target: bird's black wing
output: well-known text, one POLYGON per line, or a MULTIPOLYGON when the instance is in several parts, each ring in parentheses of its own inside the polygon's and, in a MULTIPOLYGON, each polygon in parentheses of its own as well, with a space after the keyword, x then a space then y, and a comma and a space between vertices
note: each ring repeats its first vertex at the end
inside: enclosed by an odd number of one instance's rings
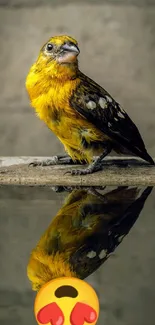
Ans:
POLYGON ((153 160, 148 154, 145 148, 145 146, 140 134, 137 128, 127 114, 117 102, 101 87, 92 80, 81 73, 80 76, 81 81, 72 95, 70 100, 70 104, 72 108, 73 108, 90 122, 117 143, 127 149, 132 153, 153 164, 154 164, 153 160))
MULTIPOLYGON (((79 278, 83 279, 90 275, 96 270, 109 258, 110 254, 114 252, 124 238, 130 231, 138 218, 148 197, 152 191, 153 187, 146 187, 140 195, 140 197, 133 202, 126 210, 123 214, 118 216, 113 222, 109 221, 109 225, 105 227, 104 214, 103 210, 103 219, 102 224, 100 221, 100 230, 95 232, 85 239, 82 245, 80 245, 70 257, 70 264, 73 268, 79 278)), ((109 209, 109 215, 111 215, 110 207, 109 209)))

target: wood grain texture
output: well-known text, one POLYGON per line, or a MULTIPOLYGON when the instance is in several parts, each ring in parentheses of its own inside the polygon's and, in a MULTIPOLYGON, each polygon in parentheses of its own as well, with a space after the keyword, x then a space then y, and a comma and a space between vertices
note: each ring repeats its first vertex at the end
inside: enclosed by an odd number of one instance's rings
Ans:
POLYGON ((72 168, 79 168, 79 165, 59 165, 44 167, 39 166, 35 167, 27 165, 33 160, 46 159, 39 157, 0 157, 0 185, 46 186, 60 185, 65 186, 130 186, 138 186, 142 185, 147 186, 151 186, 155 185, 155 167, 151 166, 144 162, 140 159, 128 157, 129 158, 107 157, 105 160, 103 166, 103 170, 90 175, 78 176, 72 176, 64 173, 72 168))

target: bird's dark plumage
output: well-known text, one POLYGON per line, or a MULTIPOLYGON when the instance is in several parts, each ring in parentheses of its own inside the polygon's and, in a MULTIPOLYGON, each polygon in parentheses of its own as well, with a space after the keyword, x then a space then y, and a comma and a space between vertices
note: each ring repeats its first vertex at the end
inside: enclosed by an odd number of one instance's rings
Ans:
MULTIPOLYGON (((98 229, 92 234, 89 237, 85 238, 85 241, 80 243, 79 248, 75 249, 74 253, 71 255, 70 262, 74 266, 74 270, 80 278, 84 279, 85 278, 92 273, 109 258, 110 254, 113 253, 118 246, 129 232, 135 223, 138 218, 147 198, 150 194, 152 190, 152 187, 145 188, 143 192, 138 194, 138 188, 121 187, 104 195, 107 200, 104 205, 97 205, 89 204, 89 212, 90 216, 97 213, 100 214, 101 218, 98 218, 98 229), (89 256, 89 252, 95 252, 97 256, 91 257, 89 256), (102 252, 105 253, 101 259, 102 252)), ((87 216, 88 210, 85 205, 85 213, 83 217, 87 216)))
POLYGON ((80 77, 81 81, 82 81, 74 92, 71 98, 70 103, 73 108, 101 131, 108 136, 115 142, 121 146, 127 149, 132 153, 140 157, 154 166, 154 161, 147 152, 144 143, 140 134, 136 126, 129 117, 128 115, 122 108, 111 96, 108 92, 92 80, 81 73, 80 72, 80 77))

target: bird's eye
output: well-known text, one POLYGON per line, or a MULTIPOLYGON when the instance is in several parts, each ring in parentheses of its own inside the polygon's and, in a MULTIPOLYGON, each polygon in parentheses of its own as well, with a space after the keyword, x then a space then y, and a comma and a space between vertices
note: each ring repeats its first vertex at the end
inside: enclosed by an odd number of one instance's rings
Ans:
POLYGON ((52 51, 53 47, 54 46, 50 43, 48 43, 46 47, 46 48, 48 52, 52 51))

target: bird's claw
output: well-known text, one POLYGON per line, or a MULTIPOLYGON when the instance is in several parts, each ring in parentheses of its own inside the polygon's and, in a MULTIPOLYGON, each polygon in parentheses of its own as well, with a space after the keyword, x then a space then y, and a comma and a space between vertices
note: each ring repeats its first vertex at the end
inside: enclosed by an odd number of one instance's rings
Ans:
POLYGON ((30 166, 34 167, 42 165, 40 164, 42 163, 38 161, 34 161, 28 164, 29 168, 30 166))
POLYGON ((78 175, 77 171, 79 170, 71 170, 66 172, 65 171, 64 175, 70 174, 71 175, 78 175))
POLYGON ((66 192, 70 192, 74 190, 76 188, 73 186, 74 187, 70 186, 52 186, 51 189, 52 190, 57 193, 66 192))
POLYGON ((74 176, 77 175, 75 176, 80 175, 86 175, 91 173, 91 170, 89 169, 75 169, 65 172, 65 174, 63 175, 69 174, 73 176, 74 176))
POLYGON ((41 167, 46 166, 57 165, 59 161, 59 157, 57 156, 55 156, 50 159, 48 159, 40 161, 38 160, 37 162, 37 160, 30 163, 29 162, 29 166, 33 166, 34 167, 39 166, 43 166, 41 167))
POLYGON ((81 169, 75 169, 67 171, 65 174, 69 174, 73 176, 76 175, 86 175, 91 174, 100 170, 103 168, 103 163, 101 162, 94 162, 93 164, 88 166, 87 168, 81 169))
POLYGON ((53 164, 56 164, 54 165, 58 164, 59 160, 59 157, 57 156, 53 156, 52 159, 53 164))

